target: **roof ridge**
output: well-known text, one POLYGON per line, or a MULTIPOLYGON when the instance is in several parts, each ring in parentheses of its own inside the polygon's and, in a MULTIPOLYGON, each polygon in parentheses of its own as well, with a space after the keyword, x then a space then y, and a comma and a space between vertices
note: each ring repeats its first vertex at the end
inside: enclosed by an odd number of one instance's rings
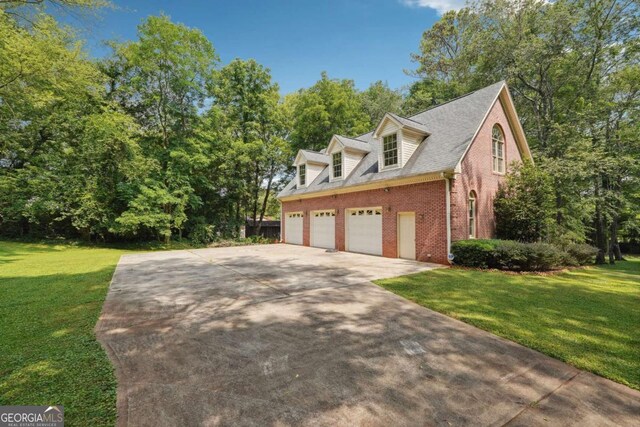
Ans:
MULTIPOLYGON (((335 134, 338 137, 349 139, 357 141, 364 143, 369 143, 366 141, 362 141, 364 140, 357 139, 357 137, 350 137, 345 135, 335 134)), ((361 134, 363 135, 367 134, 365 133, 366 134, 361 134)), ((359 136, 361 136, 360 134, 359 136)))
POLYGON ((428 107, 428 108, 412 115, 408 119, 415 121, 412 118, 431 110, 455 101, 459 100, 463 98, 474 94, 478 92, 489 88, 500 83, 504 84, 505 80, 504 79, 495 83, 467 93, 451 99, 442 103, 428 107))
MULTIPOLYGON (((420 125, 424 126, 427 124, 419 122, 415 120, 410 117, 401 116, 401 115, 395 113, 389 112, 388 114, 399 117, 403 119, 408 120, 420 125)), ((440 105, 442 105, 441 103, 440 105)))

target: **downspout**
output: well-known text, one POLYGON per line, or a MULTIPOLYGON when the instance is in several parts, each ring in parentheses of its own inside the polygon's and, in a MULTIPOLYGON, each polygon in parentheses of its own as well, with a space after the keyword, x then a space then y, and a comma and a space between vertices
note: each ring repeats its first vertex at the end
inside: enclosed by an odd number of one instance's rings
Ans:
POLYGON ((280 215, 281 219, 280 220, 280 238, 279 242, 282 243, 283 241, 283 233, 284 227, 283 219, 284 221, 283 214, 283 206, 282 201, 279 201, 280 205, 280 215))
POLYGON ((440 175, 445 179, 445 195, 446 217, 446 222, 447 256, 450 264, 451 262, 450 256, 451 252, 451 211, 450 182, 450 178, 446 176, 444 172, 440 175))

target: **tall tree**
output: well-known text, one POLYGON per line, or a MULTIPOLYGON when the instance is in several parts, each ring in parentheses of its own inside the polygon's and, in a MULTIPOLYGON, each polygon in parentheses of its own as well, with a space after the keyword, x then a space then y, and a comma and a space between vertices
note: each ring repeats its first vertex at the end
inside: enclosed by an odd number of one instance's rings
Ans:
POLYGON ((352 80, 344 80, 330 79, 326 72, 322 72, 320 80, 311 87, 300 91, 287 97, 287 101, 292 112, 292 129, 291 138, 294 149, 306 149, 319 150, 326 147, 331 137, 335 134, 341 134, 347 136, 355 136, 369 131, 371 127, 371 121, 364 109, 357 91, 352 80))
POLYGON ((85 227, 77 224, 86 220, 70 221, 68 214, 72 208, 72 202, 65 196, 71 191, 82 193, 86 190, 85 174, 76 161, 78 151, 81 151, 90 118, 104 113, 104 80, 96 67, 87 57, 72 31, 58 26, 52 18, 45 15, 38 15, 26 29, 0 9, 0 177, 0 210, 2 214, 2 230, 8 234, 21 234, 31 232, 48 235, 63 233, 74 233, 85 227))
MULTIPOLYGON (((287 121, 280 104, 279 86, 271 81, 270 71, 253 60, 244 61, 236 59, 223 68, 217 76, 212 91, 215 103, 214 109, 219 109, 225 122, 225 127, 233 142, 231 146, 232 150, 230 161, 234 164, 232 174, 239 185, 236 189, 238 203, 245 204, 248 215, 258 224, 258 232, 265 214, 275 179, 286 169, 286 163, 290 158, 289 146, 285 139, 287 135, 287 121)), ((238 217, 241 209, 237 209, 238 217)))
POLYGON ((375 128, 386 112, 400 113, 403 101, 402 94, 397 90, 391 89, 386 82, 378 81, 373 83, 364 91, 360 95, 363 108, 370 118, 370 126, 375 128))
POLYGON ((130 208, 118 221, 121 232, 136 233, 142 229, 150 229, 167 241, 175 230, 181 235, 187 216, 187 211, 201 205, 201 200, 193 189, 193 171, 205 168, 208 160, 203 154, 203 148, 193 136, 200 119, 198 109, 203 107, 218 58, 212 45, 200 31, 170 21, 165 15, 146 19, 138 26, 138 41, 115 46, 114 55, 106 69, 113 71, 111 78, 112 97, 140 123, 143 133, 141 143, 143 153, 154 160, 152 172, 141 186, 137 198, 131 202, 130 208))

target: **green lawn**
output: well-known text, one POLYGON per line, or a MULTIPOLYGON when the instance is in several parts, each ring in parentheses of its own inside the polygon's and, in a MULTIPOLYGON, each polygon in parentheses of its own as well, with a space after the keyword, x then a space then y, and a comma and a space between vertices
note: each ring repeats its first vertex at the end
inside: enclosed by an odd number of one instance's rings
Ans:
POLYGON ((93 332, 116 264, 124 249, 95 248, 61 244, 34 244, 0 241, 0 405, 39 405, 64 404, 67 425, 95 426, 115 424, 116 382, 112 368, 104 351, 96 340, 93 332))
POLYGON ((573 365, 640 390, 640 258, 633 258, 612 266, 591 267, 552 275, 512 274, 454 268, 437 270, 391 279, 376 281, 380 286, 424 306, 537 350, 573 365))

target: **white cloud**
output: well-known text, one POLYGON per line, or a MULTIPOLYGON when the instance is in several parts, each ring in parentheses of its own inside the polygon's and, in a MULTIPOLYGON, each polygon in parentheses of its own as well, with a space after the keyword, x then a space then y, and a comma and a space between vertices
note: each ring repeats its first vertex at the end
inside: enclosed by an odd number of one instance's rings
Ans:
POLYGON ((466 0, 400 0, 401 3, 407 6, 412 7, 418 7, 435 9, 440 15, 450 10, 458 10, 465 6, 466 0))

